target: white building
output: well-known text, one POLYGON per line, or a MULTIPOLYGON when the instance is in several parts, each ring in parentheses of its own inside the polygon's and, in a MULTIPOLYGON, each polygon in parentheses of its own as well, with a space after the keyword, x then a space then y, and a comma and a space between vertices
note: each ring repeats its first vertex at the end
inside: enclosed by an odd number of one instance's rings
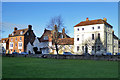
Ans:
POLYGON ((36 50, 40 52, 40 43, 38 38, 35 38, 34 42, 32 43, 29 42, 27 45, 27 52, 33 54, 35 54, 34 48, 37 47, 38 50, 36 50))
POLYGON ((114 50, 113 52, 115 56, 116 53, 119 53, 119 40, 117 36, 113 34, 114 44, 113 46, 114 50))
POLYGON ((89 20, 87 17, 86 20, 87 21, 83 21, 74 26, 74 52, 81 54, 82 54, 88 51, 88 53, 91 53, 92 51, 96 52, 99 51, 103 51, 113 53, 113 28, 108 22, 107 24, 107 20, 105 17, 102 21, 102 19, 93 20, 89 20))
POLYGON ((7 38, 2 38, 0 42, 1 50, 2 50, 1 53, 8 53, 9 43, 9 39, 7 38))
MULTIPOLYGON (((63 54, 65 52, 69 52, 73 54, 74 54, 74 38, 61 38, 63 39, 59 39, 58 42, 58 50, 59 48, 58 54, 63 54)), ((53 50, 53 54, 57 54, 56 50, 53 50)), ((54 46, 55 48, 55 45, 54 46)))
POLYGON ((33 50, 33 45, 29 42, 27 45, 27 53, 31 54, 35 54, 35 52, 33 50))

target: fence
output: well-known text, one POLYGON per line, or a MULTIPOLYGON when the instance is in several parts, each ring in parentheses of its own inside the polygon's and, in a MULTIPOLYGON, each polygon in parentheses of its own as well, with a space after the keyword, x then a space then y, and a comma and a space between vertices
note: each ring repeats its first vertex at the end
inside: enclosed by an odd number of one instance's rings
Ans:
POLYGON ((36 54, 22 55, 17 55, 19 54, 15 55, 7 55, 3 54, 2 56, 15 57, 29 57, 42 58, 46 58, 59 59, 74 59, 87 60, 101 60, 114 61, 120 61, 120 55, 111 55, 97 56, 91 55, 87 56, 83 55, 58 55, 46 54, 42 55, 44 54, 36 54))

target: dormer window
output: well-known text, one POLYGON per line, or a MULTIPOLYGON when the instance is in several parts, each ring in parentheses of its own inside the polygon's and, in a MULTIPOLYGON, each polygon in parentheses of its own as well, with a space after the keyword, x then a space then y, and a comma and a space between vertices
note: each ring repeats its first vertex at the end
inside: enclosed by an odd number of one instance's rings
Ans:
POLYGON ((44 36, 44 40, 48 40, 48 36, 44 36))
POLYGON ((21 31, 20 33, 22 36, 23 32, 23 31, 21 31))
POLYGON ((27 34, 28 35, 29 35, 28 31, 27 34))
POLYGON ((63 35, 61 33, 60 38, 63 38, 63 35))
POLYGON ((3 40, 3 44, 5 41, 6 40, 3 40))

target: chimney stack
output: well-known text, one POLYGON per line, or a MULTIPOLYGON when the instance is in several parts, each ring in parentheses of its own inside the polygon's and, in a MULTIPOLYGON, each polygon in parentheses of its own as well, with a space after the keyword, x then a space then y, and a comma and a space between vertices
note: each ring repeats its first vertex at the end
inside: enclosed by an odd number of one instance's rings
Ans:
POLYGON ((102 19, 105 21, 107 21, 107 19, 105 18, 102 19))
POLYGON ((112 32, 113 36, 114 34, 114 29, 112 32))
POLYGON ((65 28, 63 28, 62 31, 62 33, 65 33, 65 28))
POLYGON ((32 30, 32 25, 28 25, 28 29, 31 30, 32 30))
POLYGON ((86 21, 89 21, 89 18, 87 16, 86 21))
POLYGON ((14 31, 17 30, 17 27, 14 27, 14 31))
POLYGON ((54 25, 54 28, 56 32, 57 30, 57 25, 54 25))

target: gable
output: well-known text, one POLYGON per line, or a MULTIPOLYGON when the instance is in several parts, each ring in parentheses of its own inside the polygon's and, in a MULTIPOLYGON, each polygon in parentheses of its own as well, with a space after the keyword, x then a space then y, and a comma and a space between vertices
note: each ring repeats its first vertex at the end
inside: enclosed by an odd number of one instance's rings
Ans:
POLYGON ((9 37, 18 36, 23 36, 28 30, 28 28, 24 29, 22 29, 13 31, 10 35, 9 33, 9 37))

